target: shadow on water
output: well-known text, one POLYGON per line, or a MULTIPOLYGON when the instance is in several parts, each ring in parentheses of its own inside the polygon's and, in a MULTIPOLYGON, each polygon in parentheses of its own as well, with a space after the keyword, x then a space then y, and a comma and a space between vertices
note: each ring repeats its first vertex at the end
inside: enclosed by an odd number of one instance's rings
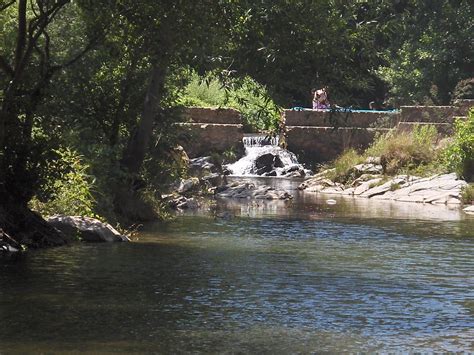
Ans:
POLYGON ((82 245, 31 252, 20 257, 0 260, 0 352, 53 352, 58 351, 129 352, 282 353, 397 351, 472 351, 474 336, 474 260, 473 219, 445 207, 419 206, 400 204, 296 193, 293 202, 248 201, 244 204, 221 200, 212 209, 182 216, 168 223, 146 225, 137 242, 125 244, 82 245), (327 198, 334 198, 337 204, 327 205, 327 198))

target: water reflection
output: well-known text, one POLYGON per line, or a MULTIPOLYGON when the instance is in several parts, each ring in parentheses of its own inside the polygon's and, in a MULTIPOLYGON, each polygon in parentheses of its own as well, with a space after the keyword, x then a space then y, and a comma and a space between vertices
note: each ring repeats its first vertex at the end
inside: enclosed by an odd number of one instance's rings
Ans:
POLYGON ((0 261, 0 351, 35 352, 73 351, 116 352, 230 352, 257 353, 407 351, 471 351, 474 338, 474 318, 472 305, 474 301, 473 219, 461 217, 458 211, 440 208, 446 220, 434 219, 431 213, 396 207, 387 210, 365 201, 337 199, 336 205, 327 205, 323 197, 306 195, 296 197, 294 202, 250 202, 242 206, 228 201, 220 201, 215 210, 196 215, 182 216, 169 223, 147 225, 136 243, 112 245, 79 245, 29 253, 19 258, 0 261))

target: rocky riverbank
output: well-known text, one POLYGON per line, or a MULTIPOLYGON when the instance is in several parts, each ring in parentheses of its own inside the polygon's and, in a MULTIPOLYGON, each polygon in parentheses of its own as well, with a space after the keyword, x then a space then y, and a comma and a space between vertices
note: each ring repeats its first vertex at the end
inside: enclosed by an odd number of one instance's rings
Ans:
MULTIPOLYGON (((453 173, 436 175, 429 177, 421 177, 406 175, 387 176, 382 173, 383 169, 379 158, 370 158, 362 164, 355 165, 352 170, 351 175, 353 179, 345 184, 335 182, 328 178, 331 174, 331 170, 326 170, 308 178, 297 187, 302 193, 316 193, 333 194, 370 199, 440 205, 462 206, 462 192, 468 185, 465 181, 460 179, 453 173)), ((201 200, 209 197, 214 198, 244 200, 288 200, 293 198, 292 192, 264 185, 257 186, 250 181, 227 183, 225 170, 210 161, 210 156, 190 160, 190 170, 195 176, 180 181, 175 184, 173 193, 164 196, 169 206, 175 210, 194 209, 201 207, 201 200)), ((464 206, 465 213, 474 213, 474 206, 464 206)))
MULTIPOLYGON (((420 203, 424 204, 463 205, 462 196, 462 191, 469 186, 466 181, 459 179, 455 173, 441 174, 435 175, 428 177, 421 177, 406 175, 386 176, 382 174, 382 167, 376 157, 371 159, 363 164, 355 165, 352 170, 352 174, 355 178, 351 181, 345 184, 335 182, 328 178, 331 174, 331 170, 325 170, 308 179, 297 187, 300 191, 334 194, 379 200, 420 203)), ((474 206, 463 206, 466 213, 474 213, 474 206)))

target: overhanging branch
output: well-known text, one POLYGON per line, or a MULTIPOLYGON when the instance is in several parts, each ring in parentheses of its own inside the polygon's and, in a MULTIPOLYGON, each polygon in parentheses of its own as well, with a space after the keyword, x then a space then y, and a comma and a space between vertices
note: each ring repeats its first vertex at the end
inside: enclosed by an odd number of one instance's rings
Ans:
POLYGON ((5 1, 1 1, 0 4, 0 12, 5 10, 16 2, 16 0, 12 0, 5 3, 3 2, 5 1))

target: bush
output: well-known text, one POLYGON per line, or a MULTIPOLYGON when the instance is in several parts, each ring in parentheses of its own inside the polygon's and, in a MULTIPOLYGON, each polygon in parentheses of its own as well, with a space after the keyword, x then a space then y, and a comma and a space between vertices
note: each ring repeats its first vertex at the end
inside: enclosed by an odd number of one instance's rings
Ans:
POLYGON ((474 109, 470 109, 467 120, 459 119, 455 120, 455 131, 452 142, 446 149, 444 153, 444 158, 445 164, 450 170, 455 172, 466 180, 469 181, 474 181, 474 109))
POLYGON ((248 77, 238 81, 234 81, 224 84, 216 78, 205 77, 205 78, 200 77, 196 74, 192 74, 191 79, 180 98, 179 103, 184 106, 207 107, 227 107, 234 108, 241 112, 243 119, 246 131, 255 131, 268 130, 275 131, 278 127, 280 116, 280 112, 279 108, 270 97, 265 87, 248 77))
POLYGON ((461 194, 461 198, 464 204, 474 204, 474 184, 470 184, 468 185, 462 189, 461 194))
POLYGON ((365 156, 379 156, 383 167, 384 173, 391 175, 402 173, 412 173, 413 171, 422 172, 427 175, 432 170, 437 170, 437 165, 432 163, 437 160, 438 156, 435 146, 437 135, 437 131, 434 126, 429 125, 425 126, 415 126, 412 132, 390 131, 383 135, 378 136, 373 143, 367 150, 365 156), (428 169, 422 169, 423 167, 428 169))
POLYGON ((341 183, 345 183, 357 177, 353 175, 354 171, 353 167, 358 164, 362 163, 364 160, 363 156, 359 155, 357 151, 353 149, 349 149, 336 159, 328 168, 333 168, 327 172, 326 177, 334 181, 341 183))
POLYGON ((474 78, 470 78, 463 80, 459 81, 455 88, 453 93, 452 98, 453 101, 457 99, 474 99, 474 78))
POLYGON ((48 167, 50 179, 45 181, 39 193, 34 197, 30 203, 30 208, 37 211, 43 215, 48 216, 56 214, 73 215, 77 215, 93 217, 97 217, 94 212, 95 201, 92 194, 92 190, 94 185, 94 179, 87 172, 89 166, 83 162, 82 157, 76 152, 68 148, 64 148, 55 151, 57 158, 48 162, 48 167))

